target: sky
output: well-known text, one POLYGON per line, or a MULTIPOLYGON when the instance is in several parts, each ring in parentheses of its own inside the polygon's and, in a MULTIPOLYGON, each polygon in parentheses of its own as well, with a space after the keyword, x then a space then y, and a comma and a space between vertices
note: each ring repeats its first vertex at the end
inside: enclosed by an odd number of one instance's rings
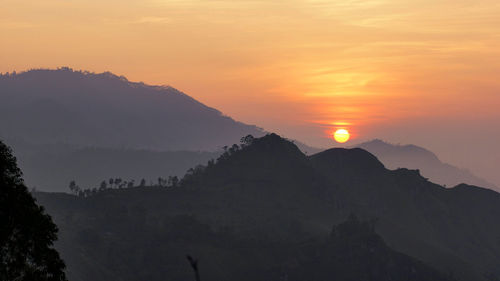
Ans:
POLYGON ((238 120, 320 147, 336 146, 330 134, 337 128, 349 129, 353 137, 346 145, 377 138, 396 143, 411 143, 423 146, 437 153, 443 160, 468 169, 490 180, 500 182, 500 148, 500 78, 500 2, 496 0, 285 0, 266 1, 260 0, 25 0, 0 0, 0 72, 24 71, 33 68, 54 68, 63 66, 97 72, 110 71, 134 81, 142 81, 149 84, 170 85, 238 120))

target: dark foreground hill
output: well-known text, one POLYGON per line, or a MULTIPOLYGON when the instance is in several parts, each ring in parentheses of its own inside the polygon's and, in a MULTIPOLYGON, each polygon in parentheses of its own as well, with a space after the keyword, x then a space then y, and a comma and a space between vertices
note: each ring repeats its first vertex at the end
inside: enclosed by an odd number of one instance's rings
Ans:
POLYGON ((368 142, 362 143, 356 146, 366 150, 373 154, 389 169, 405 168, 414 169, 419 169, 423 176, 427 177, 433 182, 451 187, 463 183, 490 188, 496 190, 500 190, 497 186, 478 177, 467 170, 458 168, 452 165, 443 162, 432 152, 424 148, 414 145, 396 145, 385 142, 381 140, 374 140, 368 142))
POLYGON ((105 190, 85 198, 64 194, 36 193, 39 201, 54 218, 61 231, 58 247, 68 266, 68 275, 73 280, 188 280, 191 274, 183 255, 188 254, 199 257, 204 280, 446 280, 450 275, 459 280, 497 280, 500 276, 500 195, 493 191, 472 186, 462 185, 447 189, 428 181, 416 171, 406 169, 388 170, 371 154, 361 149, 332 149, 307 157, 292 143, 272 134, 258 139, 248 139, 241 147, 233 146, 216 161, 190 170, 179 185, 166 188, 150 187, 119 190, 105 190), (343 223, 350 214, 356 214, 361 221, 352 218, 343 223), (332 225, 338 225, 333 232, 332 225))

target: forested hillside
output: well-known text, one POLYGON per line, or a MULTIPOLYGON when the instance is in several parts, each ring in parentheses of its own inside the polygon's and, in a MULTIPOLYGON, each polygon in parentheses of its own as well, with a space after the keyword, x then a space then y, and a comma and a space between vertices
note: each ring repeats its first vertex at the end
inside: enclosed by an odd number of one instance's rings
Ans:
POLYGON ((216 160, 190 170, 178 184, 161 187, 137 187, 122 189, 105 189, 94 194, 78 196, 63 194, 37 193, 37 197, 61 228, 61 240, 57 246, 68 265, 68 274, 72 280, 105 280, 117 275, 122 280, 175 280, 189 278, 190 270, 184 255, 199 257, 205 280, 244 280, 269 279, 273 276, 286 276, 291 280, 309 274, 320 281, 335 275, 335 280, 349 280, 353 276, 370 280, 405 280, 443 280, 452 276, 458 280, 494 280, 500 276, 500 227, 497 222, 500 215, 500 195, 490 190, 464 185, 448 189, 430 182, 416 171, 404 169, 389 171, 371 154, 361 149, 332 149, 307 157, 292 143, 273 134, 260 138, 245 137, 240 145, 232 146, 216 160), (359 217, 359 223, 342 224, 352 213, 359 217), (349 230, 332 233, 332 226, 339 225, 336 229, 358 224, 349 230), (415 272, 416 279, 393 277, 415 272), (370 276, 352 275, 360 269, 365 273, 370 276), (377 253, 371 258, 364 251, 377 253))

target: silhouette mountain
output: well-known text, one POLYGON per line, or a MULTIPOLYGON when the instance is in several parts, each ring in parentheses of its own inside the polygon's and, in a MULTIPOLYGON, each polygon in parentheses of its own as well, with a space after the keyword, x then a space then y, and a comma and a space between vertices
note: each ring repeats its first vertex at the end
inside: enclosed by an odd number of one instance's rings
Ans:
POLYGON ((449 164, 442 162, 435 154, 428 150, 418 146, 412 145, 395 145, 377 139, 371 141, 362 143, 355 146, 364 149, 375 155, 389 169, 405 168, 414 169, 419 169, 423 176, 427 177, 434 182, 443 185, 450 187, 463 183, 490 188, 496 190, 500 190, 497 186, 478 177, 467 170, 458 168, 449 164))
POLYGON ((218 111, 203 104, 183 93, 169 86, 162 87, 130 82, 124 76, 117 76, 109 72, 98 74, 76 71, 66 68, 54 70, 33 70, 13 75, 0 75, 0 128, 2 137, 37 144, 71 144, 85 146, 163 150, 215 150, 228 141, 237 142, 240 136, 248 134, 263 135, 262 129, 235 121, 218 111))
MULTIPOLYGON (((274 134, 270 134, 260 138, 250 139, 239 146, 232 146, 216 160, 190 170, 177 187, 165 188, 148 187, 119 190, 106 190, 90 197, 82 198, 64 194, 36 193, 38 198, 61 228, 61 242, 57 245, 68 265, 68 275, 78 280, 102 280, 108 276, 123 276, 124 280, 148 279, 156 281, 157 275, 146 277, 136 275, 154 272, 180 280, 184 271, 191 276, 189 265, 179 266, 173 260, 184 260, 187 252, 206 261, 205 270, 209 280, 254 280, 288 278, 318 272, 318 280, 332 280, 324 276, 338 277, 328 270, 328 260, 337 261, 332 268, 343 267, 341 257, 351 257, 352 271, 345 267, 346 276, 359 269, 380 268, 382 279, 372 278, 367 280, 440 280, 435 278, 400 279, 391 277, 390 264, 416 269, 415 258, 436 269, 444 276, 454 275, 457 280, 497 280, 500 276, 500 194, 490 190, 468 185, 460 185, 448 189, 427 180, 416 170, 402 169, 388 170, 370 153, 361 149, 332 149, 310 156, 304 155, 293 143, 274 134), (373 235, 360 235, 366 238, 343 248, 343 243, 333 243, 340 253, 319 252, 313 249, 330 247, 317 242, 330 233, 332 224, 340 224, 353 212, 363 221, 373 221, 377 232, 389 247, 404 255, 403 261, 391 255, 366 255, 364 251, 386 251, 373 235), (172 227, 169 221, 178 216, 184 216, 182 227, 172 227), (166 234, 174 229, 184 229, 182 234, 166 234), (168 238, 172 236, 187 242, 178 243, 168 238), (184 217, 193 216, 198 223, 184 217), (89 261, 98 261, 99 267, 89 261), (356 257, 367 256, 364 261, 356 257), (134 275, 129 271, 140 272, 134 275)), ((424 270, 423 276, 438 276, 424 270)))

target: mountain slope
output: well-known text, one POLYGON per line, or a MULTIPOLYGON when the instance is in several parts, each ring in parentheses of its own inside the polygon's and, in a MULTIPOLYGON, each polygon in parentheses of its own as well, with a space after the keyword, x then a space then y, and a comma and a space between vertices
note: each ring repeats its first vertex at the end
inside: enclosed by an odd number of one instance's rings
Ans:
POLYGON ((405 168, 414 169, 419 169, 423 176, 427 177, 433 182, 450 187, 463 183, 490 188, 496 190, 500 190, 497 186, 482 179, 476 176, 467 170, 458 168, 443 162, 432 152, 421 147, 413 145, 396 145, 385 142, 381 140, 374 140, 368 142, 362 143, 356 146, 364 149, 375 155, 389 169, 405 168))
MULTIPOLYGON (((134 225, 140 229, 157 225, 166 219, 175 216, 191 215, 214 229, 226 229, 243 240, 300 243, 329 234, 332 224, 340 223, 353 212, 364 220, 376 220, 376 230, 391 248, 422 261, 445 274, 452 274, 459 280, 494 280, 500 277, 500 194, 483 188, 463 185, 448 189, 428 181, 418 171, 405 169, 388 170, 371 154, 361 149, 332 149, 310 156, 303 155, 291 142, 272 134, 230 148, 216 161, 189 171, 177 188, 136 188, 121 190, 108 190, 87 198, 81 198, 65 195, 38 193, 38 198, 59 225, 62 233, 61 252, 71 256, 72 264, 77 263, 79 255, 83 255, 88 247, 74 248, 81 244, 75 237, 98 236, 103 248, 114 244, 107 237, 121 236, 120 229, 134 225)), ((280 257, 264 254, 252 253, 270 264, 280 257)))
MULTIPOLYGON (((199 266, 203 280, 239 280, 243 281, 264 280, 312 280, 325 281, 334 279, 339 281, 358 280, 380 281, 391 280, 407 280, 444 281, 452 279, 416 259, 390 249, 368 223, 360 221, 352 217, 334 228, 329 237, 325 234, 311 239, 297 241, 287 238, 278 240, 260 235, 252 237, 244 236, 230 228, 217 228, 201 221, 190 215, 155 215, 154 210, 149 210, 144 205, 124 204, 101 209, 103 198, 95 198, 89 202, 73 200, 66 195, 57 195, 59 202, 66 201, 66 219, 60 224, 66 229, 72 228, 62 235, 58 245, 68 265, 68 275, 73 281, 128 280, 191 280, 192 273, 185 258, 186 254, 193 255, 200 260, 199 266), (92 210, 86 203, 95 203, 98 207, 92 210), (104 210, 108 211, 104 216, 100 214, 104 210)), ((144 188, 143 192, 157 195, 163 193, 157 189, 144 188)), ((43 194, 38 194, 42 200, 51 200, 43 194)), ((292 234, 297 235, 296 230, 289 228, 292 234)))
POLYGON ((237 142, 242 135, 252 134, 257 136, 262 134, 262 129, 235 121, 212 108, 206 106, 172 87, 161 87, 129 82, 126 78, 109 73, 96 74, 85 72, 79 72, 66 68, 55 70, 33 70, 13 75, 0 75, 0 137, 15 141, 23 141, 35 144, 68 144, 84 146, 164 150, 215 150, 228 141, 237 142))

